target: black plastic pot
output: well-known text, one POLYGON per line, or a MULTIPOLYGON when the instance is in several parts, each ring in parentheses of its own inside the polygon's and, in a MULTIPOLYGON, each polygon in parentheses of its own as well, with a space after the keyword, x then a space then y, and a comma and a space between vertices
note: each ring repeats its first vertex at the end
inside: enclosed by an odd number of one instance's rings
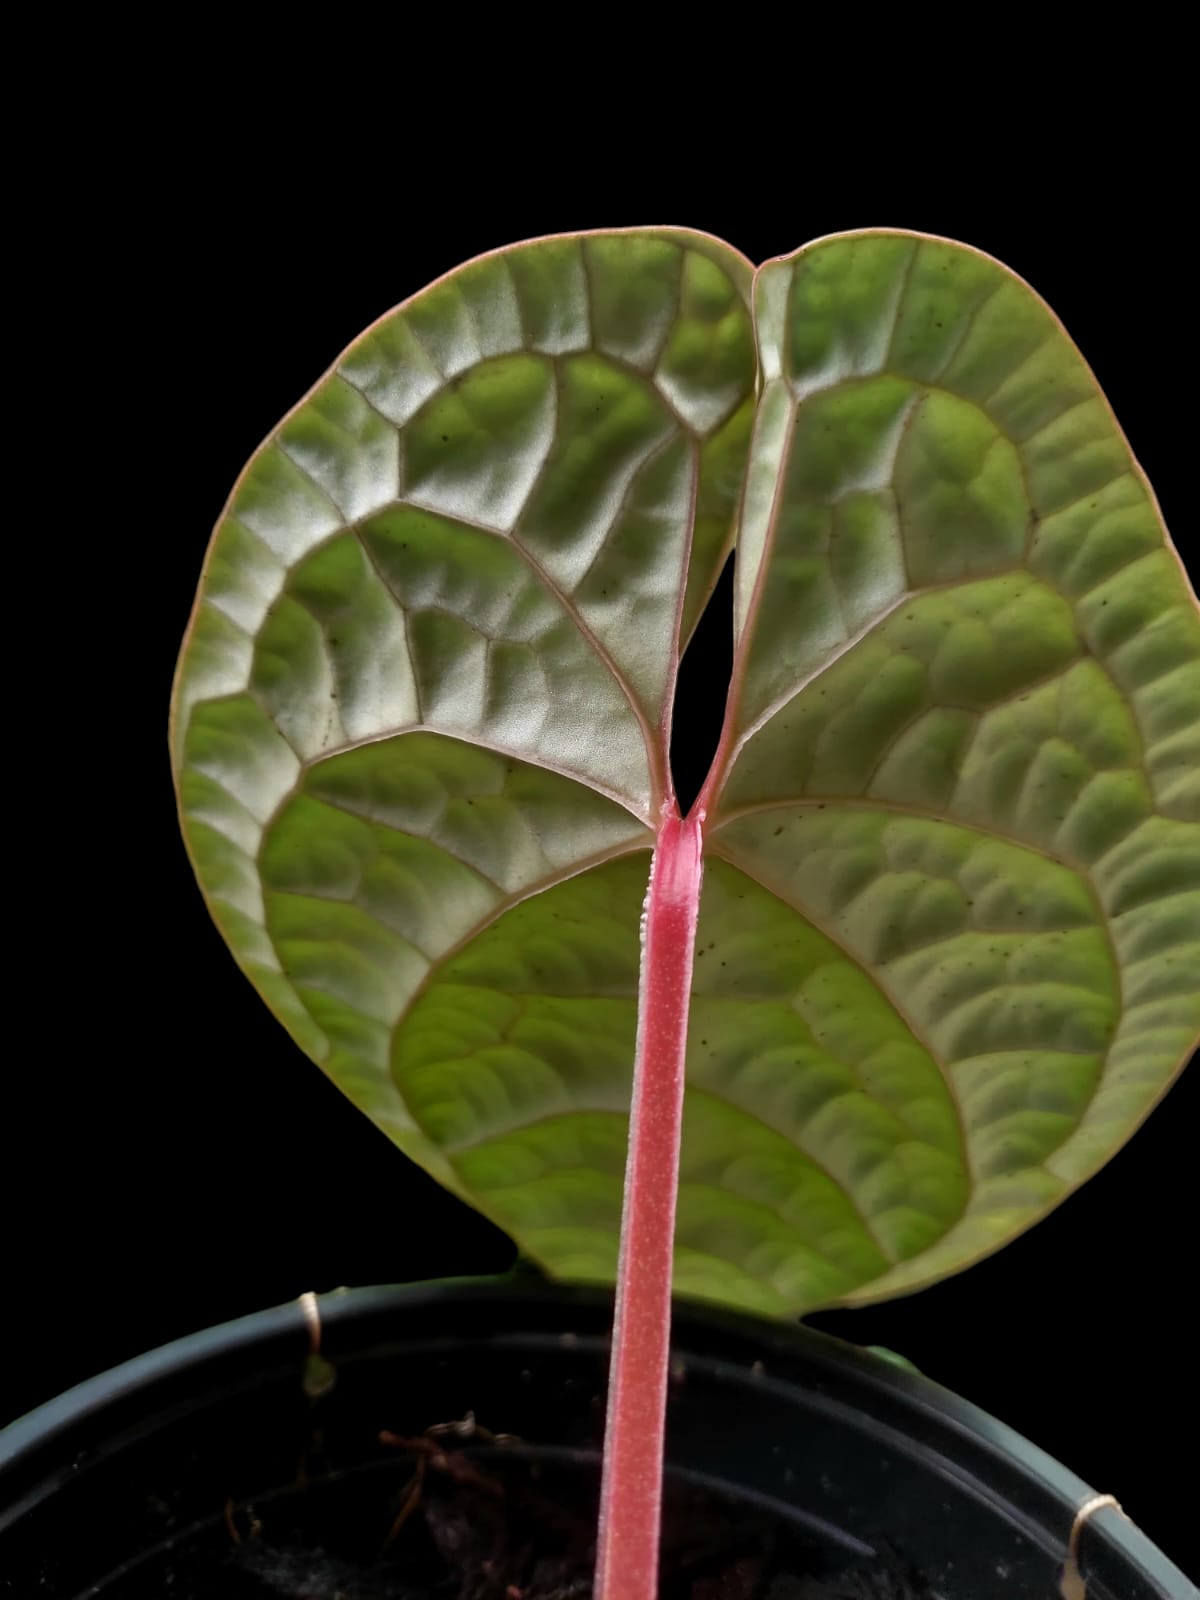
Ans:
MULTIPOLYGON (((376 1539, 412 1466, 379 1440, 381 1428, 409 1436, 472 1412, 482 1426, 521 1442, 455 1441, 455 1447, 553 1474, 583 1475, 594 1493, 611 1301, 593 1292, 520 1285, 443 1284, 340 1292, 320 1298, 322 1352, 337 1370, 335 1385, 315 1399, 302 1386, 310 1332, 299 1304, 264 1312, 177 1342, 84 1384, 16 1423, 0 1439, 0 1592, 27 1600, 104 1596, 106 1600, 189 1600, 187 1574, 230 1572, 228 1594, 244 1593, 230 1559, 238 1529, 283 1527, 297 1541, 334 1551, 369 1520, 376 1539)), ((1025 1440, 938 1386, 878 1357, 815 1333, 685 1306, 677 1309, 668 1455, 671 1480, 752 1508, 829 1574, 872 1565, 878 1550, 896 1550, 947 1600, 1053 1600, 1075 1513, 1093 1491, 1025 1440)), ((1187 1600, 1199 1592, 1131 1523, 1107 1508, 1084 1525, 1079 1552, 1089 1600, 1187 1600)))

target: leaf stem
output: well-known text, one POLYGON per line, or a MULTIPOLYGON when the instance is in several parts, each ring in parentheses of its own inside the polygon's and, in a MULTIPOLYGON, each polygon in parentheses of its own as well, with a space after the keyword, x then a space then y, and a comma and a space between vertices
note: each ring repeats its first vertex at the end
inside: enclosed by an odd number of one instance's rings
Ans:
POLYGON ((658 1572, 666 1398, 669 1366, 672 1273, 688 1015, 702 867, 703 811, 681 820, 673 800, 664 810, 652 863, 643 921, 638 1028, 618 1274, 594 1593, 597 1600, 656 1600, 658 1572))

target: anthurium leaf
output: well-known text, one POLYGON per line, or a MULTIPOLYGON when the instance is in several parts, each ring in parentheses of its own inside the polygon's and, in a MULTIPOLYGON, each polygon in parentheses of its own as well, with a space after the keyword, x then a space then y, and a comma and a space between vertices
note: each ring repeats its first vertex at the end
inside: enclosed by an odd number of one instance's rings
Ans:
POLYGON ((825 240, 757 274, 740 256, 703 235, 657 229, 542 240, 469 263, 370 328, 254 456, 217 527, 181 662, 171 736, 185 835, 210 907, 241 965, 303 1048, 417 1161, 512 1232, 525 1251, 559 1275, 610 1280, 615 1270, 638 996, 639 924, 655 827, 670 790, 666 751, 678 654, 709 594, 739 518, 734 682, 720 751, 705 793, 707 862, 693 991, 675 1266, 680 1290, 777 1314, 909 1289, 961 1267, 1042 1215, 1125 1139, 1170 1081, 1200 1024, 1200 830, 1197 826, 1200 622, 1148 490, 1081 357, 1034 293, 991 259, 946 242, 884 232, 825 240))
POLYGON ((492 254, 453 272, 369 329, 258 450, 237 484, 214 535, 178 674, 172 736, 185 838, 215 918, 243 968, 300 1044, 402 1147, 447 1183, 490 1210, 501 1162, 487 1143, 563 1109, 592 1108, 615 1120, 627 1104, 641 902, 654 827, 667 787, 668 726, 678 652, 708 597, 731 541, 753 410, 756 372, 748 262, 708 236, 669 229, 546 239, 492 254), (530 947, 506 952, 508 914, 530 947), (570 971, 562 969, 560 926, 574 933, 570 971))
POLYGON ((826 239, 759 271, 755 293, 763 382, 738 548, 734 693, 709 805, 706 955, 696 984, 691 1079, 758 1122, 718 1144, 722 1184, 763 1207, 756 1247, 749 1224, 739 1250, 768 1265, 761 1274, 791 1304, 883 1296, 952 1272, 1033 1221, 1101 1163, 1144 1117, 1179 1068, 1200 1026, 1200 620, 1152 496, 1089 370, 1051 312, 1024 283, 989 258, 944 240, 877 232, 826 239), (783 1254, 782 1215, 812 1254, 783 1254))

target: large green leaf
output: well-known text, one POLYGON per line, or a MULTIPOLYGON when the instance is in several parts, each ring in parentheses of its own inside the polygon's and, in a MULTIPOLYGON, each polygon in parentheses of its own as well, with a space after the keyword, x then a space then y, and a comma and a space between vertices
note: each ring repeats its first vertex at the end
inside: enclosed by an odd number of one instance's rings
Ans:
POLYGON ((299 1043, 411 1156, 494 1215, 507 1218, 497 1140, 569 1105, 618 1113, 627 1100, 641 892, 635 886, 624 923, 602 924, 577 907, 580 981, 622 958, 633 967, 631 998, 597 1003, 584 1022, 552 992, 507 999, 465 978, 514 917, 532 940, 554 944, 563 902, 605 885, 605 864, 633 854, 625 879, 643 884, 667 780, 666 739, 680 628, 691 629, 730 544, 753 411, 755 374, 748 263, 716 240, 672 230, 551 239, 496 253, 455 272, 370 328, 264 444, 240 478, 214 536, 180 668, 172 734, 186 838, 215 917, 243 967, 299 1043))
POLYGON ((639 920, 654 829, 670 787, 666 755, 676 664, 732 539, 739 501, 735 678, 721 751, 706 791, 707 860, 690 1034, 676 1269, 681 1290, 778 1314, 909 1289, 956 1269, 1041 1216, 1125 1139, 1171 1080, 1200 1024, 1200 620, 1147 488, 1085 364, 1037 296, 993 260, 948 242, 890 233, 837 236, 763 268, 756 277, 738 254, 701 234, 635 231, 536 241, 464 266, 371 328, 254 456, 217 528, 181 663, 172 738, 186 837, 209 903, 238 960, 299 1043, 407 1151, 559 1275, 607 1279, 615 1270, 638 988, 639 920))

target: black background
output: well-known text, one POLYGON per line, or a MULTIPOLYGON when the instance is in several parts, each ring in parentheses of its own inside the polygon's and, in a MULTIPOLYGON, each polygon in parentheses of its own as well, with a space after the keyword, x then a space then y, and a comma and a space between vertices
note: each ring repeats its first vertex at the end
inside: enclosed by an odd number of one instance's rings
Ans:
MULTIPOLYGON (((1196 425, 1179 341, 1163 311, 1192 292, 1182 242, 1170 228, 1110 227, 1108 200, 1063 179, 1071 148, 1033 170, 977 169, 969 186, 913 162, 893 181, 842 170, 836 182, 707 164, 705 181, 681 180, 667 151, 646 167, 592 160, 550 177, 536 152, 435 150, 413 160, 398 123, 398 149, 366 164, 352 140, 319 161, 304 138, 212 154, 201 137, 169 136, 167 178, 151 162, 152 127, 120 176, 97 173, 88 206, 106 222, 92 244, 106 271, 79 291, 100 304, 98 370, 87 408, 91 556, 68 636, 75 683, 60 716, 75 733, 70 750, 52 739, 37 794, 62 792, 49 959, 66 972, 32 1058, 9 1080, 21 1105, 8 1123, 18 1248, 4 1330, 4 1416, 161 1341, 316 1288, 504 1270, 514 1257, 508 1240, 403 1160, 297 1050, 237 972, 205 912, 178 837, 164 738, 171 672, 211 526, 239 467, 265 434, 369 320, 470 255, 533 234, 599 226, 679 223, 721 234, 757 261, 829 231, 883 223, 956 236, 998 255, 1045 294, 1091 362, 1177 530, 1185 529, 1196 425)), ((1198 1084, 1191 1074, 1101 1175, 1002 1253, 938 1287, 892 1304, 813 1320, 857 1342, 885 1344, 1029 1436, 1127 1509, 1178 1561, 1186 1547, 1181 1468, 1195 1407, 1191 1261, 1198 1084)), ((678 756, 694 770, 719 712, 720 644, 688 675, 678 756)))

